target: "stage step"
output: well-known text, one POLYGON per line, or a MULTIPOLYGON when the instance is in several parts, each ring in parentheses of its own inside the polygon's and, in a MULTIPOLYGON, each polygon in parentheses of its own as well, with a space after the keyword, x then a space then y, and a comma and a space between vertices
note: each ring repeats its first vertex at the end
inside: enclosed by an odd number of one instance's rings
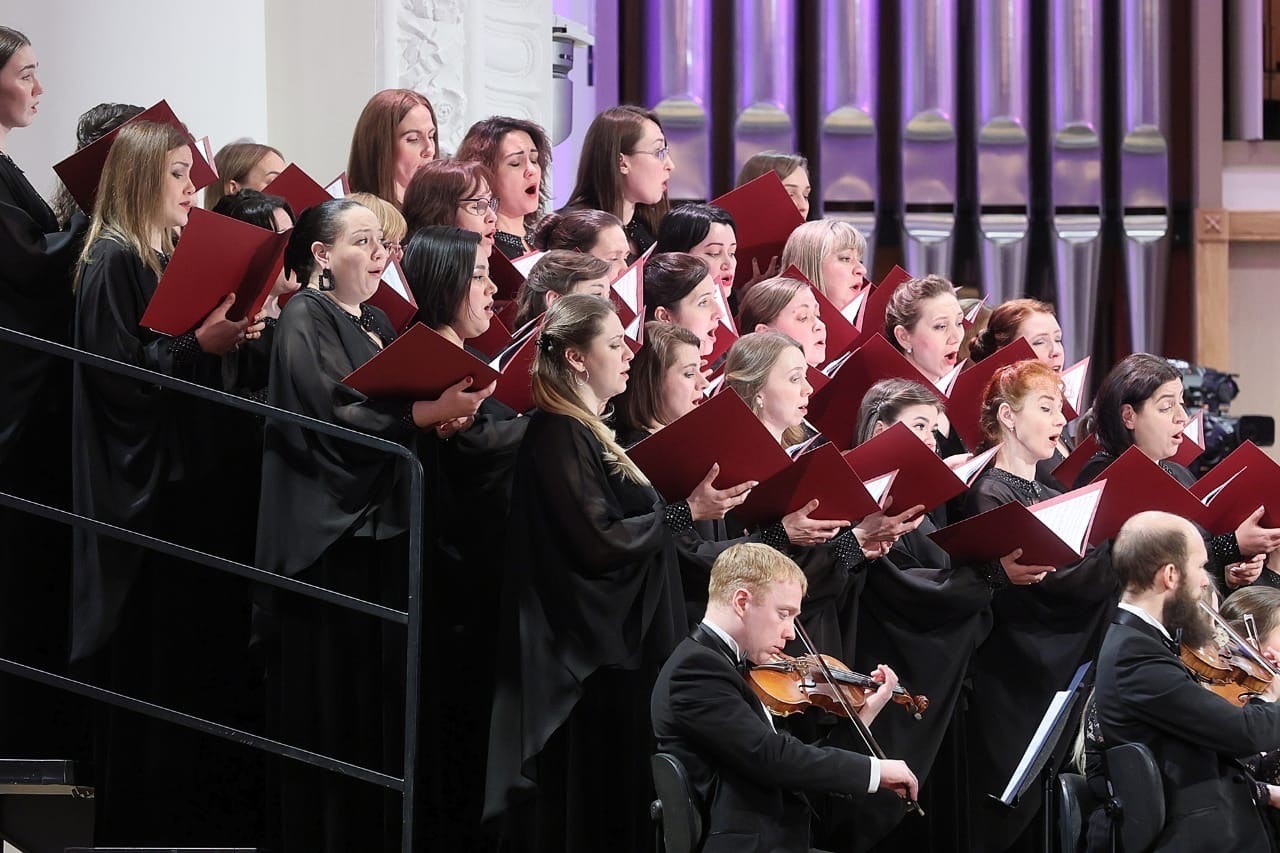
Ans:
POLYGON ((92 844, 94 816, 94 792, 92 788, 76 785, 73 761, 0 759, 0 837, 4 842, 4 853, 62 853, 70 847, 92 844))

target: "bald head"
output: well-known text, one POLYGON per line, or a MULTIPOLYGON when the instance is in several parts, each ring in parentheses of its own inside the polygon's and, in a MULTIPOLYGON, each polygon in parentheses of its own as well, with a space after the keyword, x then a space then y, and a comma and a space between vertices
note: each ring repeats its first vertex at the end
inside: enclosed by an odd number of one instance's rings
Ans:
POLYGON ((1187 520, 1165 512, 1148 511, 1134 515, 1125 522, 1113 543, 1112 560, 1115 571, 1126 592, 1139 593, 1150 589, 1156 581, 1158 575, 1166 566, 1172 566, 1183 574, 1202 568, 1207 558, 1203 542, 1197 529, 1187 520))

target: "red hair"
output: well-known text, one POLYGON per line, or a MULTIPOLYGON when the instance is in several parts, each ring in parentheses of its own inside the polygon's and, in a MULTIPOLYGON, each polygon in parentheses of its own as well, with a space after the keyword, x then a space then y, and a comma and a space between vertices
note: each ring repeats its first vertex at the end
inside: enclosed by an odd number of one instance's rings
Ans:
POLYGON ((1013 411, 1020 411, 1032 392, 1045 391, 1061 397, 1063 393, 1063 386, 1059 375, 1041 361, 1030 359, 1003 367, 995 372, 984 391, 979 421, 983 437, 981 449, 989 447, 1001 441, 1001 425, 997 415, 1002 404, 1008 404, 1013 411))

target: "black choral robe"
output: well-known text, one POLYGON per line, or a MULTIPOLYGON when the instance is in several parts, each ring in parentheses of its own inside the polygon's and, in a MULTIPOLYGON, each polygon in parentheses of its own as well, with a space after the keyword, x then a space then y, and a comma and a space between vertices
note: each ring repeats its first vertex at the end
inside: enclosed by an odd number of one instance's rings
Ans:
MULTIPOLYGON (((1026 829, 1040 808, 1039 786, 1034 784, 1012 812, 987 803, 987 795, 1001 793, 1055 693, 1066 687, 1078 666, 1095 655, 1118 598, 1117 583, 1111 568, 1109 543, 1104 543, 1073 565, 1060 567, 1038 584, 1008 587, 995 593, 992 604, 992 629, 973 658, 973 697, 967 712, 969 794, 982 805, 974 804, 975 850, 1003 850, 1026 829)), ((966 494, 964 517, 970 517, 1016 500, 1027 506, 1058 495, 1042 484, 1033 498, 1031 482, 996 469, 987 469, 966 494)))
POLYGON ((508 533, 507 563, 499 630, 501 635, 490 745, 485 817, 507 816, 507 843, 514 849, 569 851, 648 849, 647 807, 651 789, 647 764, 653 745, 646 700, 659 668, 686 630, 675 541, 656 491, 613 473, 603 457, 603 447, 587 427, 569 416, 535 411, 518 452, 508 533))

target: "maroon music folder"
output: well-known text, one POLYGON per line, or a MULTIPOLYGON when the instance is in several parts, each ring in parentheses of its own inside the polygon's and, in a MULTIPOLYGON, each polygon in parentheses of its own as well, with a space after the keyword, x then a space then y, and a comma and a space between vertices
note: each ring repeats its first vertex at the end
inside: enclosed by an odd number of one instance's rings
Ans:
POLYGON ((817 302, 820 317, 826 329, 826 365, 836 360, 846 352, 858 336, 858 330, 832 302, 793 264, 783 271, 782 276, 808 284, 817 302))
POLYGON ((635 445, 628 454, 648 477, 656 489, 669 501, 683 500, 689 496, 716 462, 721 466, 714 487, 723 489, 751 480, 763 482, 790 465, 792 459, 736 393, 728 391, 711 397, 690 412, 635 445))
POLYGON ((282 267, 284 249, 289 236, 194 207, 180 240, 139 323, 143 327, 172 336, 181 335, 195 328, 218 306, 228 293, 236 293, 236 299, 226 315, 234 321, 255 315, 261 310, 282 267))
POLYGON ((531 373, 537 348, 538 326, 534 320, 526 326, 524 337, 516 336, 516 342, 490 362, 491 368, 501 366, 501 373, 494 396, 515 411, 521 413, 527 412, 534 407, 531 390, 531 373))
POLYGON ((1189 488, 1190 493, 1207 505, 1199 523, 1216 535, 1232 532, 1260 506, 1264 507, 1264 514, 1260 522, 1263 527, 1271 528, 1280 527, 1280 466, 1251 441, 1245 441, 1189 488))
POLYGON ((952 427, 964 442, 966 447, 975 447, 981 442, 982 434, 979 422, 984 392, 991 379, 1000 368, 1022 361, 1035 359, 1034 350, 1024 338, 1020 337, 981 361, 967 366, 957 376, 948 396, 946 411, 952 427))
POLYGON ((1028 507, 1014 501, 936 531, 929 537, 950 554, 954 562, 973 565, 997 560, 1019 548, 1024 550, 1018 562, 1028 565, 1067 566, 1081 559, 1088 549, 1090 533, 1107 480, 1099 480, 1089 485, 1028 507))
POLYGON ((905 423, 899 422, 855 448, 842 454, 845 460, 865 483, 894 471, 896 476, 887 496, 892 497, 891 512, 902 512, 914 506, 923 505, 926 512, 943 504, 964 491, 973 483, 994 457, 1000 446, 996 445, 977 455, 953 469, 923 442, 905 423))
POLYGON ((495 299, 500 300, 516 300, 525 282, 526 278, 501 251, 496 250, 491 253, 489 261, 489 277, 497 288, 495 299))
POLYGON ((473 379, 471 388, 480 390, 498 379, 499 373, 466 351, 423 324, 418 323, 342 380, 344 384, 374 399, 435 400, 451 386, 468 377, 473 379))
POLYGON ((333 198, 331 194, 295 164, 291 163, 272 180, 262 192, 285 199, 289 204, 295 217, 300 215, 303 211, 333 198))
POLYGON ((858 330, 858 336, 852 345, 854 347, 860 346, 874 334, 886 335, 885 322, 887 305, 897 288, 910 279, 912 275, 897 265, 864 298, 858 330))
POLYGON ((411 290, 407 286, 403 271, 398 262, 393 260, 387 266, 377 289, 371 298, 367 299, 368 304, 383 311, 398 335, 404 333, 412 323, 419 310, 411 290))
POLYGON ((741 522, 749 526, 780 521, 785 515, 800 509, 815 498, 819 500, 819 508, 813 513, 816 519, 844 519, 854 523, 879 509, 878 504, 833 445, 825 444, 801 455, 792 463, 753 489, 747 499, 732 512, 741 522))
POLYGON ((122 127, 141 121, 167 124, 179 130, 188 141, 192 160, 190 178, 198 191, 217 180, 217 175, 184 124, 178 119, 165 100, 161 101, 55 165, 54 170, 82 210, 88 213, 93 211, 99 180, 110 149, 122 127))
POLYGON ((1171 513, 1195 522, 1203 515, 1205 508, 1202 502, 1137 447, 1131 447, 1104 470, 1107 486, 1099 503, 1089 541, 1094 544, 1113 538, 1128 519, 1139 512, 1157 510, 1171 513))
POLYGON ((781 258, 785 244, 791 233, 804 222, 777 174, 771 170, 763 175, 711 201, 710 204, 727 211, 733 216, 736 226, 738 270, 735 275, 734 288, 739 288, 753 277, 752 263, 753 259, 763 272, 774 258, 781 258))
POLYGON ((935 387, 926 377, 882 336, 877 334, 872 336, 850 355, 823 387, 816 390, 809 402, 809 420, 842 451, 851 448, 859 408, 866 393, 875 382, 887 378, 902 378, 918 382, 928 388, 935 387))
POLYGON ((488 329, 481 335, 467 340, 469 344, 483 353, 496 355, 501 352, 513 342, 514 337, 505 324, 496 313, 491 319, 488 329))
POLYGON ((1091 433, 1082 438, 1068 456, 1052 470, 1052 476, 1064 485, 1069 487, 1073 485, 1085 466, 1102 448, 1095 435, 1091 433))

